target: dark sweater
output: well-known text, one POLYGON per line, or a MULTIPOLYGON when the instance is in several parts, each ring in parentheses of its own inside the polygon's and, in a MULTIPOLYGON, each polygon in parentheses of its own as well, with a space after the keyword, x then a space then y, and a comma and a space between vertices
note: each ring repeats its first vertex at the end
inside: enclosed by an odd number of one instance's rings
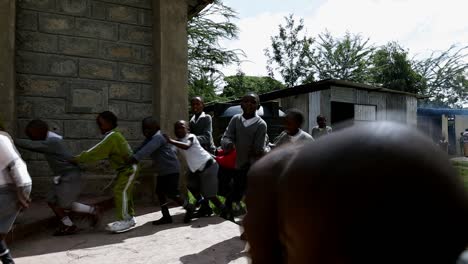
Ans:
POLYGON ((193 116, 189 123, 190 131, 192 134, 196 135, 198 140, 203 148, 213 155, 216 149, 213 141, 212 132, 212 120, 211 116, 206 114, 203 112, 197 120, 195 116, 193 116))
POLYGON ((256 122, 246 128, 242 121, 242 113, 237 115, 233 116, 221 140, 222 147, 225 149, 229 143, 233 143, 235 146, 237 154, 236 163, 236 169, 247 169, 252 165, 255 160, 253 153, 256 152, 264 152, 265 148, 267 131, 267 124, 263 119, 259 118, 256 122))

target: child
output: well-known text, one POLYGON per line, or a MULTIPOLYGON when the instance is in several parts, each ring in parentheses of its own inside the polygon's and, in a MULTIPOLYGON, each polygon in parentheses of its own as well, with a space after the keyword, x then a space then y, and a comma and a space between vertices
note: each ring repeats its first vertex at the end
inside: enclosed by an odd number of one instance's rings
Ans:
POLYGON ((161 132, 159 124, 153 117, 148 117, 142 120, 142 129, 143 133, 146 138, 144 142, 135 150, 135 154, 130 159, 130 163, 136 163, 147 157, 151 156, 155 168, 158 175, 157 179, 156 192, 161 208, 162 216, 159 220, 153 221, 153 225, 157 225, 168 224, 173 222, 172 218, 169 212, 167 199, 168 197, 172 200, 176 202, 179 206, 183 206, 186 211, 184 222, 189 222, 192 217, 194 209, 193 205, 189 204, 187 199, 183 199, 180 195, 179 188, 179 183, 180 165, 173 147, 167 143, 166 139, 161 132))
POLYGON ((254 93, 247 93, 241 100, 241 107, 244 113, 233 116, 221 140, 222 147, 226 152, 236 148, 236 168, 237 172, 233 179, 233 190, 228 196, 225 203, 226 209, 222 216, 228 219, 233 219, 232 210, 232 206, 234 202, 240 202, 247 188, 247 180, 246 175, 251 165, 262 156, 265 152, 267 129, 267 123, 255 113, 260 108, 260 101, 258 96, 254 93))
POLYGON ((304 121, 304 117, 301 111, 295 109, 291 109, 287 111, 287 113, 284 122, 285 130, 275 139, 274 143, 269 146, 275 147, 282 146, 280 145, 291 143, 303 143, 309 141, 314 141, 313 137, 306 132, 301 129, 301 127, 304 121))
POLYGON ((0 207, 0 259, 3 264, 15 264, 5 241, 6 236, 10 230, 20 210, 28 207, 30 202, 29 197, 31 191, 32 181, 30 176, 28 173, 26 165, 18 153, 14 146, 10 136, 5 131, 4 133, 2 124, 0 122, 0 207))
MULTIPOLYGON (((188 188, 200 190, 202 195, 209 200, 204 199, 201 205, 209 208, 209 204, 208 200, 212 202, 219 209, 223 210, 224 206, 223 205, 216 195, 218 188, 218 179, 217 179, 219 167, 215 160, 210 154, 210 153, 203 148, 195 135, 190 133, 187 124, 184 120, 177 121, 174 126, 175 134, 178 140, 174 140, 165 135, 168 142, 178 147, 185 158, 189 169, 190 170, 188 178, 188 188)), ((199 212, 195 217, 205 216, 205 211, 199 212)))
POLYGON ((311 133, 312 137, 316 140, 321 137, 328 134, 332 133, 332 128, 326 125, 327 120, 326 119, 324 116, 320 115, 318 115, 316 119, 317 125, 318 126, 313 127, 311 133))
POLYGON ((16 139, 15 143, 18 147, 44 154, 49 165, 54 175, 53 182, 48 197, 48 204, 58 218, 61 223, 54 235, 69 235, 78 232, 78 227, 72 223, 67 211, 71 211, 88 214, 92 219, 92 225, 94 226, 98 223, 100 216, 99 210, 95 207, 88 206, 77 202, 80 193, 81 183, 81 173, 79 167, 67 161, 73 157, 64 144, 62 137, 50 131, 46 122, 39 120, 33 120, 26 125, 26 135, 32 140, 22 139, 16 139))
POLYGON ((104 139, 93 147, 77 156, 75 160, 80 163, 85 163, 94 162, 105 159, 109 159, 110 164, 117 172, 116 182, 113 189, 114 195, 114 200, 116 211, 118 221, 110 223, 106 226, 106 230, 116 233, 127 231, 136 225, 136 220, 134 216, 133 194, 134 182, 138 175, 138 165, 128 165, 126 162, 132 154, 132 150, 124 137, 117 129, 117 118, 111 111, 104 111, 98 115, 96 121, 101 133, 105 135, 104 139))
POLYGON ((211 116, 206 114, 203 112, 204 106, 204 102, 202 97, 198 96, 191 99, 191 107, 194 114, 190 120, 189 124, 190 132, 196 136, 202 147, 210 153, 214 154, 216 150, 213 140, 212 133, 212 121, 211 116))

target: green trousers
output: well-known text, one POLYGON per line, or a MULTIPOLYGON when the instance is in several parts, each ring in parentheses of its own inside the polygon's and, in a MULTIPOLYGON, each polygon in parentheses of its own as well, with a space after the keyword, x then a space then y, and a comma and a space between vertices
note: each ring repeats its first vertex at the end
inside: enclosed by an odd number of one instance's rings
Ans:
POLYGON ((133 165, 127 169, 123 170, 118 173, 114 188, 113 189, 114 195, 114 199, 116 214, 118 220, 126 220, 134 216, 135 212, 134 207, 133 198, 134 182, 138 175, 139 170, 137 165, 133 165))

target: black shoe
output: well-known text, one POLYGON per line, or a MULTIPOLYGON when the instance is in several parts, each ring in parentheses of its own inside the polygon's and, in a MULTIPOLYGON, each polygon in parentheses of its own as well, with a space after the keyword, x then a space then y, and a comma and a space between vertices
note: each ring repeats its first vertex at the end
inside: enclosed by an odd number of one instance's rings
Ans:
POLYGON ((91 227, 93 227, 93 228, 99 225, 102 219, 102 209, 100 207, 96 206, 94 207, 94 211, 93 213, 89 215, 90 223, 91 227))
POLYGON ((77 226, 75 225, 70 226, 62 225, 54 232, 53 236, 63 236, 76 234, 79 230, 77 226))
POLYGON ((152 222, 153 225, 160 225, 169 224, 173 223, 172 217, 170 216, 163 216, 163 217, 159 219, 152 222))
POLYGON ((195 218, 206 217, 210 217, 213 213, 213 211, 210 206, 206 206, 202 205, 198 211, 194 213, 193 217, 195 218))
POLYGON ((189 205, 185 208, 186 210, 186 211, 183 222, 185 223, 189 223, 194 217, 194 212, 195 210, 193 205, 189 205))
POLYGON ((4 264, 15 264, 15 263, 10 253, 8 253, 0 257, 1 262, 4 264))
POLYGON ((231 210, 229 210, 225 208, 221 211, 220 216, 221 217, 229 221, 233 222, 235 221, 234 218, 233 214, 232 214, 231 210))

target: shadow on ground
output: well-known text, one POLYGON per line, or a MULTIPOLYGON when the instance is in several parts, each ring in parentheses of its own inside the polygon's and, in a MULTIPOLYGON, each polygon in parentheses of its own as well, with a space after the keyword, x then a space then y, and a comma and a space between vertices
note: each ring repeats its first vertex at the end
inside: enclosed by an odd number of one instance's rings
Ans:
POLYGON ((199 264, 206 263, 227 264, 235 260, 243 257, 247 257, 247 253, 244 252, 245 244, 239 237, 234 237, 216 244, 209 247, 198 253, 184 256, 180 258, 180 262, 187 264, 199 264))

